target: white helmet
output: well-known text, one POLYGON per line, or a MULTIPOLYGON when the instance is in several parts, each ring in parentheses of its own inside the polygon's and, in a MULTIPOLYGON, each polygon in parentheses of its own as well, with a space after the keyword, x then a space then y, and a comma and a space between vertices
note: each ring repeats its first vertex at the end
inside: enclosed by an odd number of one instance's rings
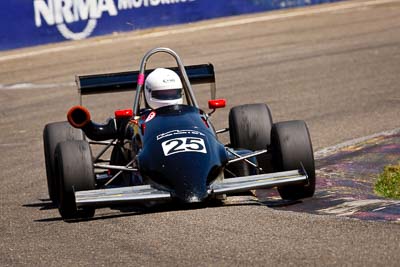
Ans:
POLYGON ((182 93, 182 84, 180 79, 178 75, 173 71, 168 69, 162 68, 157 68, 148 75, 145 82, 145 94, 146 100, 148 104, 152 109, 156 109, 165 106, 179 104, 183 104, 182 93))

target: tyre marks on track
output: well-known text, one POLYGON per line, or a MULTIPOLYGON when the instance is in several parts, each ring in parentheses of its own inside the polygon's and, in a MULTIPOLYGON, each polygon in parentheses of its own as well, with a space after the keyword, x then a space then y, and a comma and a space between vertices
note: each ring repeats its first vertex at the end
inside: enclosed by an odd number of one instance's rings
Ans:
POLYGON ((332 215, 367 220, 396 222, 400 223, 400 201, 381 198, 374 193, 373 188, 378 175, 386 165, 397 164, 400 162, 400 129, 371 136, 367 138, 357 139, 316 153, 317 183, 317 190, 313 198, 294 203, 281 200, 276 190, 257 190, 256 194, 260 202, 276 209, 317 214, 322 215, 332 215))

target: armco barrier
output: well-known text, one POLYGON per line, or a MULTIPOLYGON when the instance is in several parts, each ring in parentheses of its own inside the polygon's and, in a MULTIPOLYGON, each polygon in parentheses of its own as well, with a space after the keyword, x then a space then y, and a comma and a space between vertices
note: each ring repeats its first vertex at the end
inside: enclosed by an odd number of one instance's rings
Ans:
POLYGON ((0 50, 11 49, 67 40, 74 40, 116 32, 128 31, 165 25, 184 23, 219 17, 258 12, 282 8, 302 6, 322 3, 339 1, 341 0, 4 0, 0 5, 0 50))

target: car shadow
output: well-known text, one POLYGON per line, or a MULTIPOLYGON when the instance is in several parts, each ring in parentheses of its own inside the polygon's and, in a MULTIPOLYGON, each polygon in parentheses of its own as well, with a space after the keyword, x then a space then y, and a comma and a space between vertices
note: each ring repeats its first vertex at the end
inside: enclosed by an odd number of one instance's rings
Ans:
POLYGON ((286 200, 280 199, 282 200, 274 200, 258 201, 262 204, 267 206, 271 208, 276 208, 285 207, 298 204, 303 202, 300 200, 286 200))
POLYGON ((22 206, 24 207, 39 208, 39 210, 46 210, 57 209, 57 206, 49 199, 39 199, 40 202, 24 204, 22 206))
MULTIPOLYGON (((235 202, 229 201, 230 197, 229 197, 224 201, 212 201, 204 203, 187 204, 171 202, 162 203, 142 204, 118 206, 111 207, 109 212, 106 213, 102 212, 97 213, 93 218, 89 218, 69 220, 64 220, 66 222, 71 223, 86 222, 134 216, 146 214, 161 213, 177 211, 202 209, 205 208, 219 208, 239 206, 265 206, 273 208, 288 206, 302 202, 300 201, 275 200, 275 199, 261 201, 256 198, 252 198, 246 195, 242 198, 239 196, 235 196, 235 202)), ((42 211, 57 209, 56 205, 52 203, 50 199, 39 199, 40 202, 30 203, 22 205, 23 207, 34 208, 38 208, 42 211)), ((46 218, 34 220, 34 222, 47 222, 64 221, 60 215, 56 217, 46 218)))

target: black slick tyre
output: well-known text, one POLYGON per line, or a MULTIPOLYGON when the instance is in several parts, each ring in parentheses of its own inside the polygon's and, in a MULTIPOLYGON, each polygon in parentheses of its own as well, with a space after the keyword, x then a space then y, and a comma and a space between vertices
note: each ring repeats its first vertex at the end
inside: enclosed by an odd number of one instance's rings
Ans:
POLYGON ((43 131, 44 154, 45 158, 46 172, 47 177, 48 193, 50 198, 53 203, 57 204, 59 195, 58 191, 59 185, 58 187, 56 176, 54 155, 57 144, 64 141, 71 140, 83 140, 84 136, 83 132, 79 129, 74 128, 66 121, 61 122, 57 122, 51 123, 46 125, 43 131))
POLYGON ((68 141, 62 142, 57 145, 55 153, 56 165, 56 171, 58 172, 59 186, 60 186, 59 193, 60 193, 58 206, 60 214, 64 220, 84 218, 89 218, 94 217, 95 209, 90 207, 86 208, 78 209, 76 205, 74 191, 91 190, 95 189, 95 178, 92 160, 92 155, 89 143, 86 141, 80 140, 82 141, 68 141))
POLYGON ((289 121, 285 122, 280 122, 273 125, 271 136, 271 142, 273 159, 273 163, 275 171, 284 171, 300 169, 302 164, 308 176, 308 185, 290 185, 278 187, 278 190, 282 199, 291 200, 296 200, 313 196, 315 191, 315 184, 316 180, 315 175, 315 166, 312 145, 308 129, 304 121, 289 121))
MULTIPOLYGON (((258 150, 267 149, 271 142, 270 138, 272 125, 272 116, 269 107, 265 104, 248 104, 234 107, 230 110, 229 117, 229 129, 231 146, 236 149, 248 149, 253 151, 258 150)), ((257 157, 258 165, 266 172, 271 172, 271 159, 269 154, 263 154, 257 157)))

